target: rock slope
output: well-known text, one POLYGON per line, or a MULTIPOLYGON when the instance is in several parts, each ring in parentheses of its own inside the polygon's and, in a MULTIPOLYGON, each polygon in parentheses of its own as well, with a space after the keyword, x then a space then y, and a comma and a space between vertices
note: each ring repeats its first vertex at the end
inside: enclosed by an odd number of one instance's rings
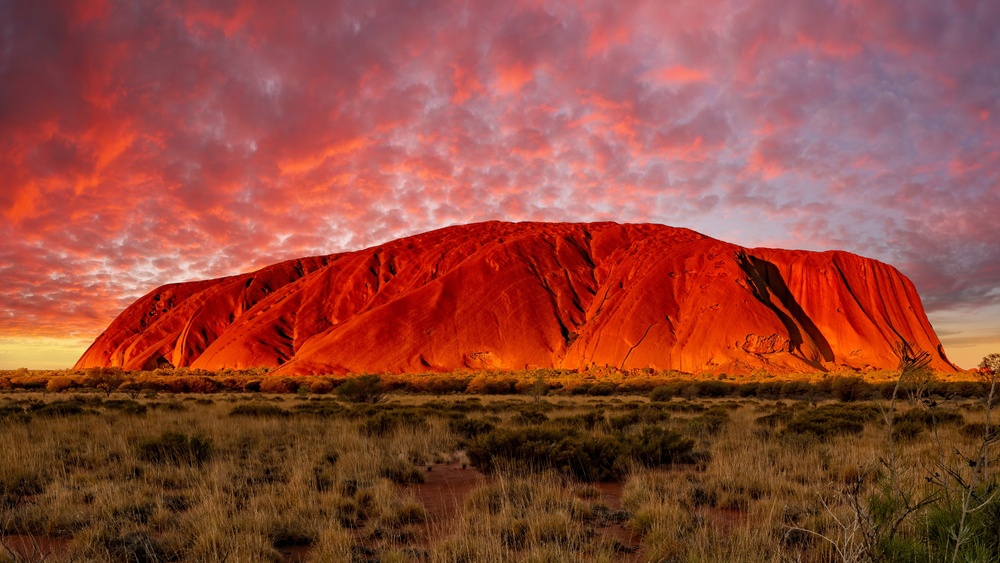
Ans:
POLYGON ((444 228, 358 251, 283 262, 251 273, 219 279, 166 285, 142 297, 123 312, 81 357, 75 367, 108 366, 145 370, 167 365, 209 369, 273 366, 278 374, 341 374, 351 372, 419 372, 469 369, 582 368, 590 365, 738 373, 764 368, 779 372, 819 372, 843 368, 895 368, 894 346, 902 339, 932 353, 932 368, 954 371, 926 317, 914 285, 890 265, 841 251, 816 252, 740 247, 684 229, 652 224, 486 223, 444 228))

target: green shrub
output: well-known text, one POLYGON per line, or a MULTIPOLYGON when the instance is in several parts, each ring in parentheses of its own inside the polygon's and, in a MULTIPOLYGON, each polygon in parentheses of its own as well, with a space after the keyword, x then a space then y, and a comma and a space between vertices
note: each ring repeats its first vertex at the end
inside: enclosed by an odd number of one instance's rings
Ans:
POLYGON ((618 477, 623 469, 620 465, 622 446, 611 437, 583 435, 573 431, 539 427, 530 427, 525 429, 498 429, 478 437, 469 443, 467 453, 471 463, 485 473, 492 473, 502 467, 518 472, 540 471, 550 469, 588 481, 607 480, 618 477))
POLYGON ((123 414, 140 416, 146 414, 148 410, 147 406, 133 400, 107 400, 100 404, 105 409, 117 411, 123 414))
POLYGON ((169 400, 171 401, 160 403, 162 402, 153 402, 147 403, 148 408, 155 410, 158 409, 173 412, 183 412, 188 410, 187 406, 180 402, 175 400, 169 400))
POLYGON ((385 437, 397 429, 403 427, 408 427, 416 429, 427 429, 427 425, 425 417, 412 412, 400 411, 381 411, 373 414, 361 424, 359 429, 362 434, 369 436, 385 437))
POLYGON ((478 419, 461 418, 449 420, 449 430, 465 439, 470 439, 491 431, 495 429, 495 425, 486 420, 478 419))
POLYGON ((820 438, 826 438, 834 436, 850 434, 857 434, 863 431, 865 423, 876 419, 880 414, 878 408, 873 405, 854 405, 838 404, 836 405, 826 405, 798 413, 792 421, 785 428, 783 435, 795 434, 800 435, 810 434, 820 438))
POLYGON ((961 413, 950 409, 921 409, 917 408, 906 411, 899 414, 894 419, 896 423, 904 421, 911 421, 921 425, 926 428, 930 428, 934 425, 962 425, 964 422, 964 418, 961 413))
POLYGON ((792 420, 794 413, 791 409, 784 408, 769 414, 761 416, 755 419, 756 424, 771 428, 775 428, 777 426, 786 424, 792 420))
POLYGON ((622 415, 614 416, 607 418, 607 427, 616 431, 622 431, 641 422, 642 418, 638 412, 633 411, 622 415))
POLYGON ((688 421, 688 426, 693 433, 702 434, 717 435, 730 420, 730 416, 722 407, 714 406, 707 410, 699 416, 695 417, 688 421))
POLYGON ((957 411, 942 409, 929 410, 925 409, 912 409, 898 414, 893 421, 892 434, 901 439, 912 439, 917 437, 927 430, 932 429, 935 425, 939 426, 948 424, 961 426, 965 419, 957 411))
POLYGON ((570 428, 592 430, 606 422, 605 413, 602 409, 598 409, 585 413, 566 417, 554 418, 551 423, 570 428))
POLYGON ((874 390, 871 384, 864 381, 861 377, 851 376, 847 377, 836 377, 831 379, 830 384, 830 390, 834 397, 843 402, 852 402, 867 399, 872 397, 874 390))
POLYGON ((376 404, 382 402, 385 398, 387 390, 379 375, 374 374, 370 374, 348 379, 341 384, 336 390, 338 396, 347 401, 354 403, 376 404))
POLYGON ((676 394, 675 390, 671 387, 665 386, 657 386, 649 394, 650 401, 659 402, 663 402, 670 401, 676 394))
POLYGON ((997 489, 1000 485, 994 482, 969 491, 977 501, 981 499, 984 503, 982 507, 963 515, 960 501, 956 498, 950 502, 944 497, 931 505, 926 521, 927 543, 935 557, 926 557, 925 560, 950 560, 955 553, 955 536, 958 529, 962 528, 963 543, 957 551, 957 561, 995 561, 1000 549, 1000 493, 997 489))
POLYGON ((58 401, 46 404, 44 403, 38 403, 34 404, 30 407, 32 414, 42 417, 53 417, 78 415, 95 412, 85 408, 80 402, 71 400, 72 401, 58 401))
POLYGON ((138 454, 140 459, 154 463, 192 464, 201 465, 210 458, 213 448, 211 440, 206 437, 198 435, 190 436, 180 432, 166 431, 158 437, 142 441, 138 445, 138 454))
POLYGON ((684 391, 694 397, 699 397, 718 398, 733 394, 736 389, 735 385, 723 381, 713 380, 695 382, 684 391))
POLYGON ((266 403, 252 402, 237 405, 231 409, 229 416, 271 417, 285 417, 290 415, 290 412, 276 405, 266 403))
POLYGON ((517 413, 511 420, 513 424, 525 426, 530 425, 537 425, 548 421, 548 417, 545 413, 534 410, 525 410, 517 413))
POLYGON ((660 408, 666 411, 675 412, 695 413, 704 412, 708 408, 700 404, 681 400, 683 401, 672 401, 659 404, 660 408))
POLYGON ((694 442, 676 432, 649 425, 632 434, 617 433, 610 435, 596 435, 571 429, 546 427, 542 426, 523 429, 497 429, 471 440, 467 448, 467 453, 472 464, 486 473, 491 473, 502 467, 517 472, 552 470, 586 481, 604 481, 620 479, 632 462, 648 467, 703 461, 707 459, 705 455, 693 452, 694 442))
POLYGON ((707 454, 695 454, 694 449, 694 441, 684 437, 675 431, 662 429, 654 426, 645 426, 638 434, 631 436, 627 442, 627 453, 634 461, 646 467, 656 467, 673 464, 687 464, 707 460, 707 454))
POLYGON ((315 400, 295 405, 293 409, 296 414, 300 414, 327 417, 331 417, 343 415, 346 412, 344 407, 334 401, 325 399, 317 401, 315 400))
POLYGON ((606 382, 601 383, 593 384, 587 390, 587 394, 593 396, 609 396, 614 394, 617 389, 617 384, 606 382))

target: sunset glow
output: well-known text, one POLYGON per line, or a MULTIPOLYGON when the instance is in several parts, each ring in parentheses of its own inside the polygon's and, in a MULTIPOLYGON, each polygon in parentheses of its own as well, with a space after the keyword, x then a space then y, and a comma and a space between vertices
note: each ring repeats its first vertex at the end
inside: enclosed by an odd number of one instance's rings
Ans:
POLYGON ((857 1, 497 2, 265 1, 123 3, 99 0, 54 2, 0 1, 0 369, 68 367, 123 308, 159 284, 251 271, 283 259, 352 250, 447 225, 489 220, 652 222, 687 228, 744 246, 845 250, 891 263, 913 281, 950 359, 967 369, 1000 344, 1000 1, 857 1))

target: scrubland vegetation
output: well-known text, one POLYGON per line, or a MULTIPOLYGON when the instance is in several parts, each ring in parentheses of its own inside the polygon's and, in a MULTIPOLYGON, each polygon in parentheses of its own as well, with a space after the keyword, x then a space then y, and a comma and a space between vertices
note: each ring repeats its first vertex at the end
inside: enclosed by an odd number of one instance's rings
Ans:
POLYGON ((56 374, 5 373, 0 396, 0 561, 993 561, 1000 550, 1000 497, 993 444, 999 435, 993 375, 970 381, 939 381, 920 369, 905 370, 896 380, 833 376, 813 381, 681 379, 667 373, 623 378, 535 372, 445 375, 440 390, 379 376, 271 381, 259 374, 128 374, 103 370, 56 374))

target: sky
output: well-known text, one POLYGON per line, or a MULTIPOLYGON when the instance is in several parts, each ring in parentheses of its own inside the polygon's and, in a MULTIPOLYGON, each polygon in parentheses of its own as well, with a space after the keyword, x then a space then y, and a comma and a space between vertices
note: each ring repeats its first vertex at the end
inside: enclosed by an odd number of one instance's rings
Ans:
POLYGON ((352 250, 439 227, 488 220, 652 222, 687 228, 744 246, 845 250, 891 263, 913 281, 951 360, 970 368, 1000 343, 1000 2, 967 0, 381 1, 70 1, 0 0, 0 369, 69 367, 125 306, 160 284, 250 271, 284 259, 352 250))

